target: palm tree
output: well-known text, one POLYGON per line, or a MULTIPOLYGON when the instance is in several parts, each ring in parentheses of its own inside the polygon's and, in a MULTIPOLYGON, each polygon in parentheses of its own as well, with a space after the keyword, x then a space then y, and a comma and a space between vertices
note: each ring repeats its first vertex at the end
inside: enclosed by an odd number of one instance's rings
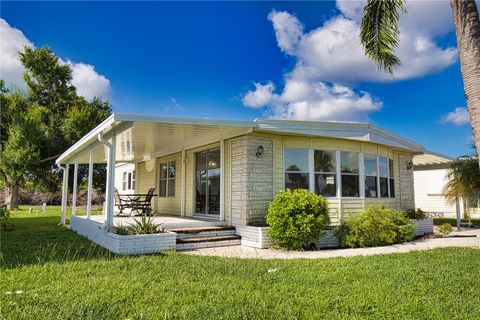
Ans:
POLYGON ((457 198, 462 198, 465 202, 466 211, 468 218, 470 218, 469 209, 480 200, 480 170, 478 157, 467 157, 469 156, 459 158, 451 164, 447 172, 447 177, 448 181, 445 186, 443 192, 448 202, 454 204, 457 200, 457 198))
MULTIPOLYGON (((464 89, 476 147, 480 151, 480 24, 478 11, 475 0, 450 0, 453 14, 461 69, 464 85, 464 89)), ((394 52, 398 44, 399 29, 398 25, 400 14, 406 12, 403 0, 368 0, 364 10, 364 14, 361 24, 360 38, 365 50, 366 55, 374 61, 380 69, 383 69, 392 76, 395 67, 399 66, 401 62, 394 52)))

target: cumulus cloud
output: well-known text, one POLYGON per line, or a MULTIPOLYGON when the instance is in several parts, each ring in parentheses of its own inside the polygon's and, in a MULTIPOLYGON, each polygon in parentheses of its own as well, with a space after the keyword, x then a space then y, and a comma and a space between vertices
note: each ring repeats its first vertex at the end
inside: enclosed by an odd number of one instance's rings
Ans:
MULTIPOLYGON (((22 76, 24 69, 18 58, 18 52, 23 50, 24 46, 34 47, 34 44, 18 29, 11 26, 4 19, 0 19, 0 36, 1 40, 0 45, 1 50, 0 59, 0 78, 5 80, 7 84, 14 84, 20 87, 25 86, 22 76)), ((111 89, 110 80, 96 71, 93 65, 86 64, 81 62, 77 63, 60 59, 61 63, 66 63, 70 65, 72 69, 72 83, 77 89, 78 94, 90 99, 96 96, 108 97, 111 89)))
POLYGON ((267 112, 273 117, 283 117, 299 119, 338 120, 368 120, 368 114, 381 108, 381 102, 373 98, 372 94, 352 89, 361 82, 377 82, 396 81, 420 77, 444 69, 457 61, 457 53, 454 47, 443 48, 437 45, 435 37, 453 29, 450 6, 448 2, 435 2, 427 1, 421 2, 407 1, 408 14, 402 17, 401 24, 400 44, 397 53, 403 64, 396 70, 394 79, 387 76, 384 71, 379 71, 373 62, 365 56, 359 38, 361 18, 365 1, 337 0, 337 8, 340 13, 326 21, 323 25, 308 32, 298 18, 287 12, 272 11, 268 16, 275 32, 277 44, 281 51, 294 59, 295 65, 292 70, 283 75, 285 84, 281 93, 274 93, 275 85, 270 82, 263 84, 255 83, 255 88, 247 92, 243 97, 244 106, 256 108, 267 107, 267 112), (343 92, 338 92, 339 88, 343 88, 343 92), (430 19, 424 18, 427 13, 430 19))
POLYGON ((470 123, 470 120, 468 110, 466 107, 460 107, 453 110, 455 111, 450 112, 442 117, 443 122, 448 123, 452 123, 458 126, 464 125, 470 123))

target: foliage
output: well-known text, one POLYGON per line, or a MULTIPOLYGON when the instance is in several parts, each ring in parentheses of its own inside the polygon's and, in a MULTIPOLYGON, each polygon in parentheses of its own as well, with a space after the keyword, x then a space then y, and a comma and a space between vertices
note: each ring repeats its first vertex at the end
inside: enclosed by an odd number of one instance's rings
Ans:
POLYGON ((52 211, 37 217, 14 211, 11 216, 17 226, 15 231, 1 234, 3 261, 0 284, 2 317, 6 319, 156 319, 309 319, 322 317, 326 319, 424 319, 428 314, 447 319, 480 319, 480 277, 472 276, 472 270, 478 270, 480 250, 465 248, 447 248, 398 254, 321 259, 230 259, 174 253, 139 256, 120 256, 111 254, 70 230, 57 225, 60 217, 52 211), (269 273, 270 268, 278 271, 269 273), (18 289, 24 293, 15 294, 18 289))
MULTIPOLYGON (((447 182, 445 185, 443 192, 448 202, 452 203, 456 202, 457 197, 463 198, 468 204, 477 203, 480 199, 480 170, 478 157, 463 157, 452 162, 447 172, 447 182)), ((465 207, 469 213, 469 204, 465 207)))
POLYGON ((383 69, 393 76, 393 69, 401 64, 400 59, 393 53, 398 46, 399 36, 400 31, 398 25, 400 17, 400 13, 405 13, 406 11, 403 0, 369 0, 364 8, 364 15, 362 19, 360 37, 366 55, 376 63, 378 67, 383 69))
POLYGON ((114 233, 121 235, 129 235, 130 233, 130 228, 127 226, 123 226, 125 225, 121 224, 114 227, 114 233))
POLYGON ((326 200, 322 197, 303 189, 292 190, 288 189, 276 195, 268 207, 267 224, 269 225, 268 234, 276 246, 287 249, 296 250, 301 250, 314 241, 319 240, 324 234, 323 229, 330 223, 328 205, 326 200))
POLYGON ((136 235, 147 234, 162 233, 166 231, 161 225, 156 223, 153 217, 148 217, 144 215, 139 219, 135 218, 133 223, 129 224, 126 226, 122 226, 122 225, 114 227, 114 232, 118 234, 125 235, 136 235))
POLYGON ((357 215, 350 215, 341 225, 337 233, 340 244, 349 247, 370 247, 388 245, 410 241, 413 237, 413 232, 415 228, 409 219, 406 217, 404 212, 400 210, 387 209, 380 205, 373 205, 357 215))
POLYGON ((441 225, 438 228, 439 233, 445 236, 452 232, 453 230, 453 228, 451 224, 446 223, 441 225))
MULTIPOLYGON (((27 179, 33 182, 43 190, 53 192, 59 189, 61 172, 54 164, 55 159, 74 142, 108 117, 111 112, 111 105, 97 97, 88 102, 84 97, 77 94, 76 89, 72 84, 72 70, 70 64, 62 62, 48 47, 38 48, 25 47, 23 51, 19 53, 19 59, 25 69, 24 78, 26 85, 25 93, 18 89, 8 89, 4 87, 4 81, 0 79, 0 102, 2 106, 0 129, 0 148, 2 155, 0 165, 0 178, 5 185, 13 206, 15 207, 18 194, 18 187, 23 185, 27 179)), ((84 177, 80 176, 79 181, 84 177)))
POLYGON ((409 209, 405 211, 406 216, 410 219, 425 219, 427 218, 427 214, 422 210, 419 207, 417 210, 413 209, 409 209))
POLYGON ((10 213, 9 208, 8 210, 7 206, 2 204, 1 206, 0 204, 0 217, 2 228, 2 229, 6 231, 13 230, 14 226, 14 225, 9 223, 10 213))

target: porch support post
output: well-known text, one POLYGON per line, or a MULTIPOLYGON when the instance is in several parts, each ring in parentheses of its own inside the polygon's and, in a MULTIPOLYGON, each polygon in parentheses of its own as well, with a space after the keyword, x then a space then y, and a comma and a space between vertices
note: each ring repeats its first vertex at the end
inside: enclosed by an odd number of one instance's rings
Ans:
POLYGON ((91 217, 92 203, 92 194, 93 184, 92 186, 93 180, 93 147, 90 147, 89 162, 88 175, 88 179, 87 200, 87 218, 89 221, 91 217))
POLYGON ((105 140, 101 134, 98 135, 99 142, 107 146, 108 150, 107 171, 106 185, 106 189, 105 198, 106 198, 105 205, 105 217, 104 224, 106 231, 110 230, 113 226, 114 200, 114 180, 115 174, 116 140, 116 136, 114 132, 110 143, 105 140))
POLYGON ((68 194, 68 164, 67 164, 63 167, 60 165, 58 165, 63 171, 62 196, 61 209, 61 218, 60 225, 65 225, 66 223, 67 200, 68 194))
POLYGON ((182 148, 181 159, 182 157, 181 163, 182 167, 181 168, 181 178, 182 176, 181 183, 181 216, 184 217, 185 215, 185 193, 186 185, 185 181, 186 177, 186 164, 185 151, 183 147, 182 148))
POLYGON ((220 194, 220 221, 224 221, 225 219, 224 206, 224 193, 225 195, 224 188, 224 175, 225 171, 224 166, 225 159, 224 152, 224 139, 221 139, 220 142, 220 194))
POLYGON ((456 208, 456 221, 457 231, 460 231, 461 229, 461 214, 460 201, 458 197, 458 195, 455 200, 456 208))
POLYGON ((78 171, 78 162, 76 159, 74 166, 74 172, 73 185, 72 204, 72 210, 71 215, 74 216, 76 212, 76 207, 77 193, 77 189, 78 171))

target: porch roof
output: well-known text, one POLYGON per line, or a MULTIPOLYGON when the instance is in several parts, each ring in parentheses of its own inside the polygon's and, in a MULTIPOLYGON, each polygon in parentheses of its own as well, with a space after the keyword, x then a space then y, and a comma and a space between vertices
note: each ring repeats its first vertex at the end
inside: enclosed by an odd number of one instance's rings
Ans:
POLYGON ((363 123, 335 122, 322 122, 287 120, 258 119, 250 121, 198 118, 176 117, 154 115, 145 115, 114 113, 62 154, 55 162, 61 164, 77 162, 81 164, 89 162, 89 150, 92 149, 94 163, 106 163, 108 154, 105 146, 98 141, 100 135, 104 140, 111 141, 112 134, 116 134, 116 162, 139 162, 174 153, 179 152, 183 149, 188 149, 245 134, 254 131, 328 137, 370 142, 376 143, 421 154, 424 150, 423 146, 414 142, 372 125, 363 123))
POLYGON ((447 168, 450 164, 455 159, 449 156, 442 154, 426 150, 424 154, 416 155, 413 159, 414 170, 430 169, 435 168, 447 168))

